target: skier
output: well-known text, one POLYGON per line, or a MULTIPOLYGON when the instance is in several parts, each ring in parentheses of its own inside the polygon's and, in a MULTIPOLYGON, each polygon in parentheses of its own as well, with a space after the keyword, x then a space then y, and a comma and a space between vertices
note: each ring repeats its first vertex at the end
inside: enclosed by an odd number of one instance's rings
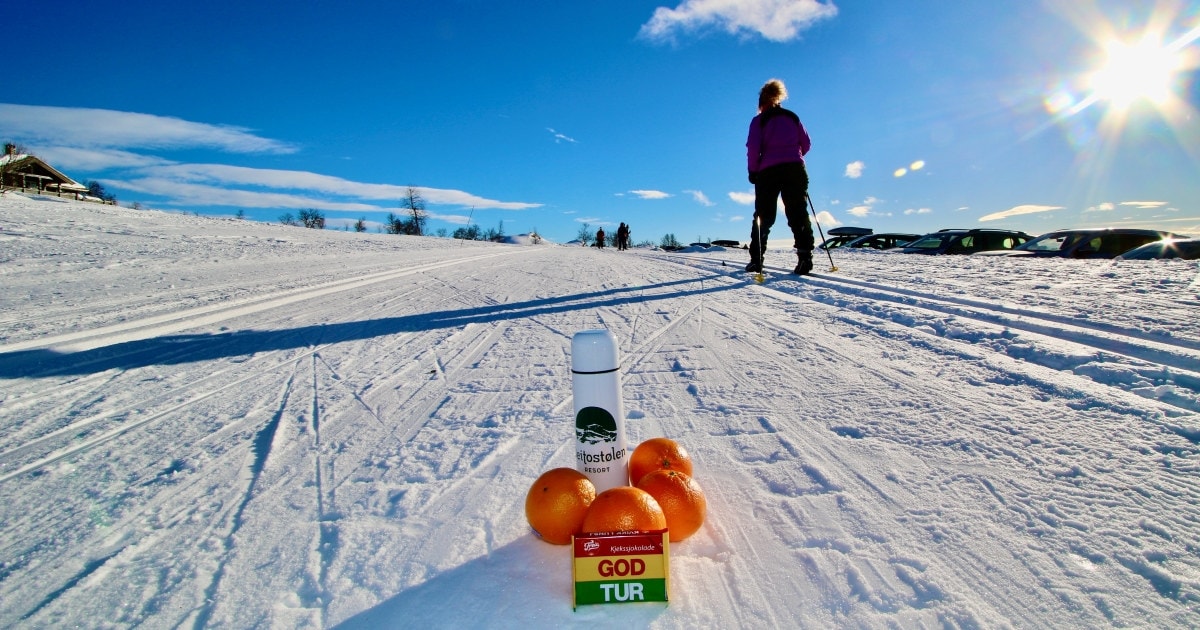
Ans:
POLYGON ((602 227, 598 229, 596 236, 596 247, 602 249, 605 244, 605 233, 602 227))
POLYGON ((752 272, 761 272, 769 232, 776 219, 778 199, 782 196, 785 213, 794 238, 794 243, 798 256, 798 263, 793 273, 803 275, 812 271, 813 235, 805 204, 808 182, 804 159, 811 147, 810 137, 796 114, 780 105, 787 97, 786 87, 781 80, 771 79, 762 86, 759 96, 758 113, 750 123, 747 142, 748 174, 749 180, 755 187, 755 222, 750 235, 750 261, 745 270, 752 272))
POLYGON ((616 235, 618 251, 622 251, 628 248, 628 228, 625 223, 621 222, 619 226, 616 235))

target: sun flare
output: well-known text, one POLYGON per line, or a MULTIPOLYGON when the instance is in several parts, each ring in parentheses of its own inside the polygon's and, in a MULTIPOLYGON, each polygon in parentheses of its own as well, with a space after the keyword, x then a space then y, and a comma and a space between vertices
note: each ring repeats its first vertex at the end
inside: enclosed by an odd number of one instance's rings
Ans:
POLYGON ((1139 42, 1132 44, 1114 40, 1106 46, 1107 62, 1091 76, 1091 86, 1096 97, 1105 100, 1118 107, 1125 108, 1141 98, 1157 105, 1165 103, 1172 96, 1172 85, 1178 72, 1183 68, 1182 57, 1179 52, 1150 37, 1146 37, 1139 42))
MULTIPOLYGON (((1044 94, 1041 105, 1051 117, 1046 126, 1057 124, 1064 127, 1073 146, 1082 146, 1094 140, 1109 141, 1138 130, 1156 117, 1171 127, 1178 138, 1191 137, 1190 129, 1197 113, 1196 104, 1190 96, 1194 71, 1200 67, 1200 25, 1182 23, 1189 19, 1168 7, 1155 11, 1141 28, 1121 30, 1095 11, 1095 7, 1084 0, 1063 0, 1060 6, 1068 17, 1095 45, 1091 68, 1050 85, 1044 94), (1080 116, 1091 109, 1093 116, 1080 116)), ((1200 158, 1200 153, 1192 149, 1197 144, 1189 141, 1187 150, 1200 158)))

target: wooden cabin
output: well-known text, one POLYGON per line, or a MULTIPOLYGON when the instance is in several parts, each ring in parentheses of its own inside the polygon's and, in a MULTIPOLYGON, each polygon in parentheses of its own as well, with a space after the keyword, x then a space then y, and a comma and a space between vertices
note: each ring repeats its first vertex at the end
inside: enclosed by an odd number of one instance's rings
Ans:
POLYGON ((0 158, 0 188, 42 194, 47 194, 84 199, 88 194, 88 188, 75 181, 35 156, 17 153, 15 145, 6 143, 4 153, 0 158))

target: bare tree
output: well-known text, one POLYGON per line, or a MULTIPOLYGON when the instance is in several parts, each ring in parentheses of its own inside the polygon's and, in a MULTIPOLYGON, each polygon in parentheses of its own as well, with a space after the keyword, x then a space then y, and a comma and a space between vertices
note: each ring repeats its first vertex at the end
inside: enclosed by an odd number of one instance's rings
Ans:
POLYGON ((594 236, 589 224, 585 222, 581 226, 577 235, 577 237, 581 244, 586 247, 591 243, 594 236))
POLYGON ((22 146, 15 143, 9 142, 4 144, 4 154, 0 158, 0 191, 3 191, 6 185, 9 185, 8 178, 8 174, 14 169, 16 156, 26 154, 26 149, 22 146))
POLYGON ((303 209, 299 211, 299 220, 305 227, 315 229, 324 229, 325 225, 325 217, 318 209, 303 209))
POLYGON ((412 235, 423 235, 427 221, 427 217, 425 201, 420 193, 418 188, 410 185, 407 188, 405 197, 401 203, 402 207, 406 210, 410 218, 405 223, 406 230, 404 233, 412 235))

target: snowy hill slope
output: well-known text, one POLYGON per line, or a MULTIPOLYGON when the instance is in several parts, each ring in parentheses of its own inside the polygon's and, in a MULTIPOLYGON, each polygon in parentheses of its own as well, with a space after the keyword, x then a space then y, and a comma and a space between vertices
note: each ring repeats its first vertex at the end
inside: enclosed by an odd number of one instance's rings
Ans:
POLYGON ((831 627, 1185 627, 1200 624, 1200 491, 1200 282, 1195 261, 1039 261, 837 253, 839 272, 791 277, 791 253, 771 251, 764 285, 740 273, 744 251, 674 254, 543 245, 511 245, 312 230, 8 195, 0 197, 0 622, 6 626, 289 627, 470 626, 831 627), (523 517, 523 495, 540 471, 573 464, 569 353, 573 333, 603 326, 622 343, 622 380, 631 442, 663 434, 691 449, 709 501, 709 520, 695 536, 671 548, 671 603, 570 609, 569 551, 534 539, 523 517))

